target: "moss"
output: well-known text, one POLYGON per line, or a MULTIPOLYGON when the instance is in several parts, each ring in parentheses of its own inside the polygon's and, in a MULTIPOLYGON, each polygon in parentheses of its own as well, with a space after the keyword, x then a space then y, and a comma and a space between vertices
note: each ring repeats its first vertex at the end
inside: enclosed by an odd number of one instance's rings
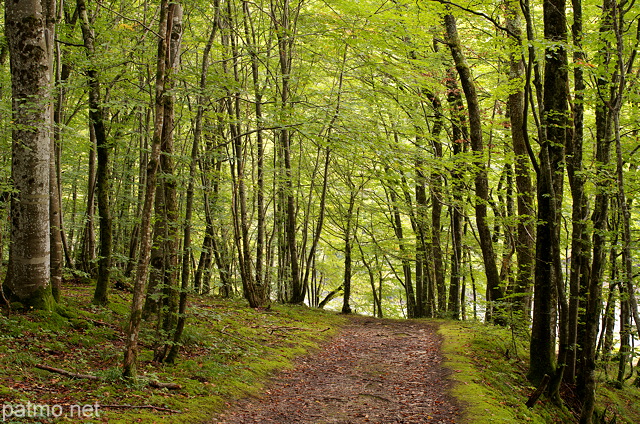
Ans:
POLYGON ((627 423, 631 424, 640 422, 640 411, 637 406, 640 405, 640 389, 630 385, 624 386, 620 389, 608 384, 602 384, 597 389, 596 395, 597 403, 597 411, 600 416, 604 416, 610 421, 614 415, 618 423, 627 423))
POLYGON ((316 348, 321 340, 331 336, 347 320, 339 315, 303 307, 273 306, 270 311, 258 311, 248 308, 243 300, 223 300, 212 297, 193 297, 181 351, 175 366, 151 363, 152 352, 149 348, 154 335, 153 323, 143 323, 139 370, 142 378, 132 381, 121 378, 122 343, 121 330, 127 322, 129 310, 129 295, 114 296, 107 307, 91 306, 92 287, 82 285, 67 285, 63 301, 53 312, 37 311, 0 318, 0 359, 4 365, 0 369, 0 381, 14 381, 20 389, 16 398, 27 401, 56 403, 60 397, 74 404, 152 404, 182 411, 180 415, 141 409, 101 409, 101 419, 110 423, 153 422, 180 423, 205 421, 234 399, 258 393, 272 374, 283 367, 291 367, 294 357, 316 348), (106 382, 79 381, 31 368, 38 362, 76 372, 98 375, 106 382), (180 383, 181 391, 150 389, 147 384, 149 379, 180 383), (51 387, 52 392, 42 393, 29 386, 51 387), (107 325, 93 325, 92 320, 102 321, 107 325))
POLYGON ((51 285, 47 285, 46 287, 41 287, 36 290, 27 298, 20 299, 21 303, 24 305, 25 309, 30 309, 48 311, 54 311, 56 307, 56 302, 53 296, 52 291, 51 285))
POLYGON ((444 336, 443 349, 446 359, 445 365, 453 371, 452 379, 456 382, 452 393, 466 404, 466 422, 475 424, 527 422, 543 424, 553 422, 572 422, 572 418, 567 411, 557 408, 550 402, 543 402, 529 410, 525 405, 527 398, 534 389, 529 384, 525 377, 526 365, 524 358, 526 350, 526 340, 513 338, 513 334, 505 328, 475 323, 442 321, 440 327, 440 333, 444 336))
POLYGON ((12 388, 4 386, 5 385, 0 385, 0 398, 5 399, 14 399, 17 395, 16 391, 12 388))

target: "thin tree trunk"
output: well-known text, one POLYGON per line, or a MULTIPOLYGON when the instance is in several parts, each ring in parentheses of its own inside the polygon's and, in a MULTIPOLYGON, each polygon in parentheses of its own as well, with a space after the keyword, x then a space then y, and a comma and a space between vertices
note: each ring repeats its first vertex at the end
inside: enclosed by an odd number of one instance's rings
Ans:
MULTIPOLYGON (((318 219, 314 230, 312 243, 307 258, 302 281, 303 286, 307 287, 310 270, 315 257, 317 248, 322 232, 324 222, 326 198, 328 189, 329 168, 331 156, 331 151, 330 147, 325 147, 325 154, 322 191, 318 207, 319 211, 318 219)), ((344 69, 347 57, 347 45, 345 45, 340 73, 338 79, 338 87, 336 105, 333 116, 326 129, 325 137, 328 145, 331 138, 331 134, 340 111, 342 91, 344 76, 344 69)))
MULTIPOLYGON (((473 160, 475 171, 475 188, 477 199, 475 203, 476 223, 478 230, 487 281, 487 288, 490 296, 489 301, 491 305, 499 301, 503 296, 500 284, 500 279, 495 257, 487 213, 487 206, 489 198, 488 181, 486 166, 484 159, 484 147, 482 137, 481 114, 475 85, 470 69, 462 52, 460 40, 458 36, 455 18, 450 14, 445 16, 445 23, 449 45, 460 79, 466 99, 469 113, 469 123, 471 147, 474 153, 473 160)), ((489 312, 488 316, 489 320, 499 323, 503 323, 504 319, 496 306, 488 306, 489 312)))
MULTIPOLYGON (((513 149, 515 156, 515 177, 518 196, 517 197, 517 230, 516 251, 518 266, 518 270, 515 287, 513 293, 517 296, 513 302, 513 309, 521 313, 521 318, 526 321, 530 320, 531 300, 531 293, 533 282, 534 256, 535 258, 534 243, 534 189, 531 176, 531 166, 529 162, 524 125, 525 94, 524 90, 519 90, 510 94, 508 100, 509 115, 513 149)), ((525 77, 524 63, 520 55, 513 54, 510 59, 510 67, 509 80, 518 81, 525 77)), ((520 17, 512 3, 508 3, 507 16, 507 25, 511 32, 517 35, 522 36, 520 17)))
POLYGON ((265 224, 265 201, 264 196, 265 192, 264 171, 265 145, 263 135, 263 124, 264 118, 262 109, 263 101, 262 99, 263 95, 259 80, 259 63, 257 53, 257 43, 256 32, 251 17, 249 5, 248 1, 244 0, 242 2, 246 42, 250 43, 248 47, 251 60, 251 71, 253 83, 253 89, 255 98, 254 102, 256 125, 257 175, 257 227, 256 250, 255 283, 256 287, 265 287, 264 278, 265 235, 266 231, 265 224))
MULTIPOLYGON (((463 228, 464 214, 463 189, 464 173, 460 166, 451 168, 452 202, 449 208, 450 213, 452 250, 451 257, 451 271, 449 293, 459 293, 463 272, 463 228)), ((447 101, 449 106, 452 124, 452 148, 454 157, 464 152, 469 138, 465 120, 464 107, 461 94, 456 82, 455 74, 449 68, 446 81, 447 91, 447 101)), ((444 288, 438 287, 438 311, 442 316, 447 310, 447 301, 444 288)), ((459 301, 449 297, 450 307, 455 306, 459 301)))
MULTIPOLYGON (((202 123, 205 111, 206 101, 204 94, 199 94, 197 101, 197 109, 194 126, 194 138, 191 158, 189 180, 190 195, 187 196, 187 209, 188 216, 185 217, 184 238, 183 244, 182 281, 184 286, 184 278, 188 273, 191 239, 190 229, 191 225, 190 221, 192 212, 188 208, 192 207, 193 193, 193 187, 198 162, 198 149, 201 142, 202 134, 202 123)), ((210 232, 212 232, 212 228, 209 224, 210 220, 209 209, 207 205, 208 200, 205 196, 205 209, 207 225, 203 243, 203 247, 194 278, 194 290, 196 294, 200 291, 204 268, 206 262, 205 257, 210 254, 210 232)), ((203 54, 199 87, 203 93, 207 84, 207 77, 209 65, 209 56, 218 28, 219 0, 215 0, 214 5, 216 16, 214 19, 214 24, 204 49, 203 54)), ((174 359, 173 348, 168 358, 174 359)))
MULTIPOLYGON (((110 275, 112 248, 112 224, 109 203, 109 193, 110 189, 109 176, 109 149, 104 122, 105 117, 101 102, 100 85, 97 67, 90 65, 87 70, 89 89, 89 119, 95 133, 97 153, 96 190, 100 223, 100 242, 97 281, 92 303, 105 306, 108 302, 108 290, 110 275)), ((84 0, 76 0, 85 49, 90 62, 94 60, 96 55, 94 44, 95 38, 93 30, 90 25, 86 4, 84 0)))
MULTIPOLYGON (((432 171, 430 179, 431 183, 431 192, 430 194, 432 206, 431 217, 431 250, 433 261, 433 273, 435 284, 430 284, 431 278, 426 279, 427 289, 426 308, 428 312, 427 316, 434 316, 436 294, 433 288, 437 288, 439 294, 443 296, 446 291, 445 285, 445 270, 443 260, 441 233, 441 219, 443 204, 443 195, 444 177, 441 169, 436 168, 432 171)), ((427 95, 433 108, 434 120, 430 135, 431 144, 434 153, 434 157, 440 161, 443 157, 443 150, 440 136, 443 126, 443 117, 440 99, 429 92, 427 95)), ((419 166, 417 174, 419 179, 424 177, 422 166, 419 166)), ((453 306, 455 310, 459 311, 459 300, 456 304, 448 306, 453 306)), ((420 203, 418 200, 418 191, 416 191, 416 198, 417 208, 420 203)), ((424 269, 423 275, 428 277, 428 270, 424 269)), ((424 201, 421 207, 426 207, 426 195, 424 201)), ((459 293, 456 293, 457 299, 459 299, 459 293)), ((459 312, 458 316, 454 316, 454 320, 458 318, 459 312)), ((425 227, 425 221, 421 224, 425 227)), ((446 312, 441 309, 440 313, 446 312)))
POLYGON ((354 184, 350 181, 352 180, 348 176, 350 185, 350 193, 348 209, 345 219, 346 219, 346 225, 344 235, 344 241, 345 245, 344 250, 345 255, 344 264, 343 297, 343 303, 341 312, 344 314, 350 314, 352 311, 350 305, 352 271, 352 234, 354 223, 353 211, 357 194, 354 184))
POLYGON ((63 63, 62 52, 60 47, 57 43, 55 48, 56 60, 55 73, 56 95, 53 113, 53 121, 54 125, 51 150, 50 189, 51 196, 50 205, 51 233, 51 276, 52 292, 55 300, 59 303, 63 276, 64 259, 66 254, 67 266, 73 268, 73 259, 67 245, 63 225, 61 198, 60 163, 61 149, 61 129, 63 122, 66 89, 64 86, 70 76, 70 67, 63 63))
MULTIPOLYGON (((394 187, 389 187, 388 190, 390 203, 391 221, 395 235, 399 243, 399 247, 403 271, 404 279, 403 283, 407 301, 407 318, 414 318, 416 313, 416 302, 414 288, 412 280, 411 264, 409 260, 406 256, 406 250, 402 221, 398 205, 397 195, 394 187)), ((388 168, 386 173, 389 173, 388 168)))
MULTIPOLYGON (((279 151, 282 155, 284 187, 284 234, 286 243, 288 263, 286 269, 289 269, 292 292, 288 300, 291 304, 303 303, 306 295, 306 287, 302 283, 300 276, 300 270, 296 240, 296 212, 293 184, 291 152, 291 143, 292 137, 291 130, 283 126, 279 131, 279 151)), ((291 112, 293 105, 291 101, 291 78, 293 54, 297 28, 297 20, 299 13, 299 5, 294 8, 289 0, 283 0, 277 2, 271 1, 271 13, 276 32, 279 56, 280 85, 279 89, 280 97, 280 119, 284 121, 291 112)))
POLYGON ((140 252, 134 283, 133 296, 128 326, 126 332, 126 341, 123 364, 123 375, 128 378, 136 377, 138 346, 138 339, 142 315, 142 311, 151 245, 151 221, 155 195, 157 178, 157 169, 159 164, 164 114, 165 72, 167 48, 167 27, 169 4, 168 0, 162 0, 160 7, 158 51, 157 58, 155 93, 155 112, 154 131, 150 155, 147 169, 144 204, 142 210, 140 252))
POLYGON ((85 223, 82 236, 80 249, 79 268, 84 272, 92 277, 95 276, 95 267, 94 265, 96 256, 95 239, 95 224, 94 226, 95 208, 96 180, 96 140, 94 126, 90 124, 89 129, 91 145, 89 156, 87 184, 87 197, 86 210, 84 218, 85 223))
POLYGON ((50 209, 49 214, 51 222, 50 223, 50 266, 52 294, 55 301, 59 303, 62 287, 64 256, 62 240, 62 222, 59 185, 58 175, 56 162, 57 152, 57 140, 54 135, 51 139, 51 155, 49 183, 50 183, 50 209))
POLYGON ((572 211, 571 264, 569 280, 569 288, 570 292, 568 324, 569 330, 569 347, 566 361, 567 365, 564 375, 565 382, 573 383, 576 377, 579 308, 580 304, 580 282, 583 275, 587 280, 588 254, 587 249, 589 244, 588 233, 586 225, 588 210, 584 189, 585 179, 582 173, 583 142, 584 134, 584 91, 586 87, 584 82, 583 69, 580 63, 584 61, 584 54, 582 47, 583 26, 582 21, 582 0, 572 0, 574 18, 572 26, 572 35, 575 48, 573 59, 577 65, 574 69, 574 83, 573 128, 572 135, 567 144, 567 172, 571 188, 572 200, 572 211))
MULTIPOLYGON (((611 183, 606 177, 596 181, 597 189, 592 217, 593 225, 592 245, 593 249, 590 277, 588 281, 586 305, 584 319, 584 338, 581 343, 582 361, 577 390, 583 400, 580 420, 581 424, 591 424, 595 408, 596 363, 598 327, 602 306, 602 277, 605 267, 607 231, 608 229, 609 187, 611 183)), ((597 138, 596 165, 605 174, 610 160, 610 147, 612 136, 612 128, 616 133, 616 141, 619 141, 619 113, 622 103, 622 91, 624 87, 624 66, 616 60, 612 86, 606 83, 606 75, 598 81, 598 88, 611 91, 607 94, 603 93, 606 97, 598 102, 596 113, 597 138)), ((605 53, 604 68, 608 65, 608 54, 612 49, 610 43, 606 43, 607 34, 617 26, 617 8, 616 1, 606 0, 603 5, 603 15, 601 29, 601 35, 605 44, 605 53)), ((621 202, 627 200, 619 193, 617 201, 622 212, 623 238, 623 262, 624 260, 624 244, 626 240, 624 236, 624 206, 621 202)), ((618 169, 619 189, 622 185, 622 169, 618 169)), ((622 168, 621 158, 617 167, 622 168)))

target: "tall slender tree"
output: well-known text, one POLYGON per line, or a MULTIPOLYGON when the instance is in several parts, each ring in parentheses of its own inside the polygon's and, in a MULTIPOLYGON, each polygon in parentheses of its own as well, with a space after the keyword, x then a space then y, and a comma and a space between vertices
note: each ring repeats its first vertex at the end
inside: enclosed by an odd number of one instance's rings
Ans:
POLYGON ((482 135, 481 114, 476 88, 470 68, 462 51, 462 46, 458 34, 455 16, 448 14, 444 17, 447 36, 447 42, 451 51, 466 99, 469 112, 469 131, 471 146, 474 154, 473 161, 475 175, 474 179, 476 196, 475 206, 476 223, 478 230, 487 281, 487 287, 488 301, 493 302, 494 306, 489 305, 487 319, 499 322, 505 322, 495 306, 502 299, 503 295, 488 219, 487 208, 489 197, 489 191, 487 171, 484 155, 484 147, 482 135))
POLYGON ((543 5, 544 23, 544 37, 549 44, 545 52, 545 63, 542 120, 542 136, 539 157, 539 167, 537 193, 538 210, 536 232, 536 254, 533 322, 531 339, 529 379, 536 384, 540 382, 545 374, 554 377, 555 384, 550 385, 551 396, 558 397, 559 381, 564 365, 564 360, 560 360, 561 366, 557 374, 556 349, 556 324, 559 309, 560 356, 566 355, 567 345, 568 306, 563 299, 564 293, 560 255, 560 208, 562 197, 564 170, 564 159, 568 119, 568 77, 566 35, 566 5, 564 0, 545 0, 543 5))
POLYGON ((168 50, 168 22, 171 18, 169 14, 169 4, 168 0, 163 0, 160 7, 158 38, 158 48, 156 62, 155 89, 155 109, 154 130, 150 155, 146 168, 146 178, 144 204, 142 208, 141 225, 140 252, 134 281, 133 296, 128 324, 126 332, 127 333, 123 364, 123 375, 128 378, 136 377, 137 372, 138 340, 142 318, 142 313, 149 261, 152 242, 151 234, 152 220, 152 210, 156 192, 157 174, 160 158, 164 117, 164 104, 166 69, 166 57, 168 50))

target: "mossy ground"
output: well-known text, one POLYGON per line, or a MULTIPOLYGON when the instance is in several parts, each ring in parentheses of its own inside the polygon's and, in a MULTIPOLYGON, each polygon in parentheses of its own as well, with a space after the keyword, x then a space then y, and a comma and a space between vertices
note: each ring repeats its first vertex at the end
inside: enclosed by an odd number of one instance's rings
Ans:
MULTIPOLYGON (((343 316, 303 307, 273 305, 269 311, 249 309, 243 300, 225 300, 213 297, 193 297, 180 356, 175 366, 151 362, 153 330, 150 326, 143 328, 138 381, 123 381, 120 370, 124 340, 123 331, 128 316, 129 294, 114 290, 107 308, 91 305, 92 285, 66 285, 62 303, 52 312, 13 313, 0 316, 0 405, 59 405, 67 415, 72 405, 99 405, 99 416, 82 420, 67 417, 57 421, 95 423, 204 423, 237 398, 258 394, 273 371, 291 366, 294 357, 316 348, 321 341, 334 334, 347 321, 343 316), (39 363, 77 373, 97 375, 102 381, 76 380, 35 368, 39 363), (181 384, 182 390, 152 389, 146 384, 150 379, 181 384), (152 406, 180 412, 132 408, 128 406, 152 406)), ((438 321, 444 340, 443 349, 456 383, 454 393, 466 406, 466 421, 473 424, 526 422, 535 423, 576 423, 575 413, 558 407, 544 397, 531 409, 526 409, 525 402, 534 389, 526 380, 528 349, 525 335, 520 337, 508 329, 469 322, 438 321)), ((640 423, 640 390, 632 385, 632 378, 621 389, 609 383, 610 376, 601 370, 598 375, 598 409, 611 420, 615 415, 618 423, 640 423)), ((52 419, 3 417, 3 422, 18 423, 56 421, 52 419)))
MULTIPOLYGON (((577 412, 557 406, 547 398, 542 397, 533 408, 529 409, 524 404, 535 389, 526 379, 528 360, 528 344, 526 334, 519 336, 509 329, 477 323, 465 322, 441 321, 440 332, 444 337, 443 350, 447 360, 446 364, 453 372, 452 378, 456 381, 454 395, 466 403, 466 422, 475 424, 496 423, 570 423, 578 421, 577 412)), ((598 376, 601 381, 597 390, 598 410, 601 414, 606 411, 606 423, 615 418, 617 423, 640 423, 640 390, 629 384, 618 390, 608 383, 606 376, 602 371, 598 376)), ((565 392, 565 398, 569 398, 571 394, 565 392)))
MULTIPOLYGON (((317 347, 319 342, 335 333, 345 320, 341 316, 304 307, 276 306, 260 311, 248 308, 243 300, 225 300, 212 297, 193 297, 180 356, 175 365, 152 363, 152 329, 149 325, 142 330, 139 370, 140 378, 136 381, 121 380, 121 364, 124 340, 123 331, 128 316, 129 294, 112 291, 108 307, 91 306, 92 286, 77 284, 65 287, 62 303, 54 313, 43 312, 0 314, 0 404, 13 406, 17 416, 19 405, 59 405, 67 417, 60 420, 68 422, 72 405, 99 405, 99 415, 81 422, 120 423, 202 423, 236 398, 257 393, 273 371, 290 366, 292 358, 317 347), (91 374, 101 377, 101 381, 77 380, 35 368, 39 363, 81 374, 91 374), (150 379, 181 384, 182 390, 153 389, 145 384, 150 379), (177 413, 147 409, 128 408, 124 405, 145 405, 181 411, 177 413)), ((5 417, 4 422, 51 422, 55 419, 31 418, 5 417)), ((79 421, 76 414, 70 421, 79 421)), ((27 410, 22 416, 29 417, 27 410)))

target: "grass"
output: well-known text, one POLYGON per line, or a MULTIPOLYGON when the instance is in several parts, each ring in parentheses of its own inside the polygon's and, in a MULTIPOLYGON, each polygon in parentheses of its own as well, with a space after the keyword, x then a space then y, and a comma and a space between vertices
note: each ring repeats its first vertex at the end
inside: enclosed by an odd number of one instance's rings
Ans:
POLYGON ((180 356, 175 365, 152 363, 152 329, 146 326, 141 333, 139 379, 135 381, 122 381, 120 368, 124 342, 123 333, 128 311, 129 295, 121 292, 112 292, 108 307, 90 306, 92 288, 86 285, 73 285, 64 288, 64 303, 57 313, 29 312, 0 315, 0 401, 7 415, 13 411, 13 417, 3 417, 3 422, 21 423, 38 422, 132 423, 198 423, 206 421, 236 398, 258 394, 271 374, 277 370, 291 366, 294 358, 316 348, 321 341, 334 334, 344 322, 343 316, 304 307, 274 305, 268 310, 260 311, 248 308, 244 301, 219 299, 214 297, 193 297, 180 356), (102 381, 76 380, 35 368, 39 363, 81 374, 94 374, 102 381), (179 383, 182 390, 152 389, 146 384, 148 380, 179 383), (89 412, 98 410, 98 414, 79 421, 77 405, 89 412), (37 406, 58 406, 57 410, 33 410, 37 406), (164 410, 130 408, 126 405, 156 407, 164 410), (44 412, 50 418, 33 418, 33 412, 44 412), (31 410, 19 410, 21 406, 32 406, 31 410), (64 417, 52 419, 61 410, 64 417))
MULTIPOLYGON (((89 285, 76 284, 65 287, 64 302, 55 313, 32 312, 0 315, 0 403, 6 413, 13 407, 14 417, 2 417, 2 422, 13 423, 79 422, 88 423, 200 423, 209 421, 237 398, 257 395, 273 372, 291 366, 294 358, 318 347, 319 343, 336 332, 345 321, 344 316, 304 307, 273 305, 271 309, 261 311, 248 308, 243 300, 225 300, 213 297, 193 297, 179 359, 175 365, 152 363, 152 328, 146 326, 141 333, 140 378, 134 381, 123 381, 120 369, 124 342, 123 333, 129 308, 129 294, 113 291, 108 307, 90 305, 92 289, 89 285), (97 375, 101 381, 77 380, 35 368, 38 363, 78 373, 97 375), (37 406, 58 406, 65 416, 58 419, 28 418, 37 406), (179 383, 182 390, 152 389, 146 384, 150 380, 179 383), (79 420, 77 406, 99 414, 79 420), (19 405, 32 407, 20 416, 19 405), (128 406, 152 406, 159 409, 139 409, 128 406)), ((544 397, 530 410, 524 404, 534 389, 526 379, 528 348, 526 337, 519 337, 505 328, 476 323, 439 320, 447 366, 453 371, 454 394, 465 405, 466 422, 474 424, 497 423, 577 423, 575 414, 565 408, 559 408, 544 397)), ((610 420, 615 416, 618 423, 640 423, 640 390, 632 385, 630 379, 622 389, 609 382, 613 370, 608 375, 601 371, 598 375, 598 409, 610 420)))
MULTIPOLYGON (((476 424, 503 423, 571 423, 578 422, 579 411, 571 411, 565 407, 559 407, 543 396, 532 409, 528 409, 524 404, 536 388, 530 386, 526 378, 528 362, 528 345, 526 335, 518 337, 507 328, 469 322, 441 321, 440 332, 444 337, 443 350, 447 359, 445 365, 454 371, 452 377, 455 381, 454 395, 463 401, 466 407, 466 422, 476 424)), ((610 422, 615 416, 616 424, 627 423, 631 424, 640 422, 640 389, 629 384, 619 389, 608 383, 605 375, 600 372, 597 393, 597 408, 601 416, 606 410, 606 422, 610 422)))

